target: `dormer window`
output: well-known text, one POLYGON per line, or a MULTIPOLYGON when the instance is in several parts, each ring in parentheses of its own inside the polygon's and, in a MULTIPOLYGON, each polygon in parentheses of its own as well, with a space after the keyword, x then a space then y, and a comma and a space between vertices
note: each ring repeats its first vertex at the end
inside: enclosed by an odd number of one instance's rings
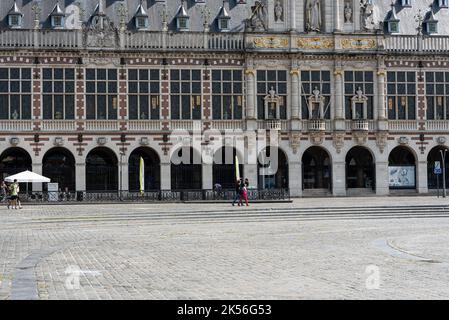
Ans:
POLYGON ((12 28, 20 28, 22 25, 22 21, 23 15, 19 9, 15 1, 14 4, 8 14, 8 25, 12 28))
POLYGON ((438 0, 438 4, 439 8, 448 8, 449 6, 449 0, 438 0))
POLYGON ((61 8, 58 2, 54 8, 50 16, 51 18, 51 23, 52 27, 58 29, 58 28, 62 28, 64 26, 65 14, 63 10, 61 8))
POLYGON ((404 7, 411 7, 412 5, 411 0, 401 0, 401 6, 404 7))
POLYGON ((428 34, 433 34, 438 33, 438 21, 435 17, 433 11, 432 11, 430 12, 429 12, 425 20, 424 19, 425 28, 427 29, 425 29, 428 34))
POLYGON ((396 13, 396 10, 394 4, 392 3, 391 7, 392 7, 391 11, 389 13, 387 18, 385 22, 386 22, 388 30, 388 33, 394 34, 395 33, 399 33, 399 23, 400 21, 396 13))
POLYGON ((226 7, 227 1, 223 1, 223 5, 220 10, 217 18, 218 24, 218 29, 221 31, 228 31, 229 29, 229 23, 231 18, 226 7))
POLYGON ((184 6, 184 0, 182 0, 181 3, 181 4, 176 15, 177 25, 177 29, 180 31, 188 31, 189 29, 189 17, 186 10, 184 6))
POLYGON ((148 19, 148 14, 143 5, 141 1, 134 16, 135 22, 135 27, 140 30, 147 29, 149 24, 148 19))

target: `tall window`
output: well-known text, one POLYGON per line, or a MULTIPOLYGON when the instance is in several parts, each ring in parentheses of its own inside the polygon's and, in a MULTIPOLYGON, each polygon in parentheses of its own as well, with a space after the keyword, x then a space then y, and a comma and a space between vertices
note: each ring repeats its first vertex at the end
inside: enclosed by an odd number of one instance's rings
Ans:
POLYGON ((242 119, 242 111, 243 87, 242 70, 212 70, 212 99, 213 119, 217 120, 242 119))
POLYGON ((117 92, 117 69, 86 69, 86 119, 117 119, 117 109, 118 105, 117 92))
POLYGON ((391 120, 416 120, 416 72, 387 72, 387 92, 388 96, 387 100, 388 112, 388 118, 391 120))
POLYGON ((330 119, 330 106, 331 90, 330 75, 330 71, 301 71, 301 89, 302 111, 302 119, 309 119, 309 114, 308 101, 309 97, 313 95, 315 90, 319 90, 320 95, 324 98, 324 106, 323 110, 325 119, 330 119))
POLYGON ((427 108, 427 120, 449 120, 449 72, 426 72, 426 86, 427 108))
POLYGON ((257 109, 258 119, 262 120, 267 119, 268 115, 266 114, 265 101, 265 97, 269 94, 271 90, 274 90, 276 95, 280 96, 279 111, 280 119, 287 119, 287 110, 286 106, 287 102, 287 71, 262 70, 258 70, 257 73, 257 109))
POLYGON ((160 119, 160 70, 154 70, 140 69, 142 70, 130 69, 128 72, 129 114, 129 119, 139 119, 144 120, 149 119, 156 120, 160 119))
POLYGON ((373 71, 345 71, 345 111, 346 119, 352 119, 352 103, 351 99, 356 95, 360 87, 361 92, 368 98, 367 105, 367 119, 373 119, 373 108, 374 88, 373 71))
POLYGON ((31 119, 31 68, 0 68, 0 119, 31 119))
POLYGON ((49 68, 43 68, 43 119, 74 119, 75 99, 75 70, 71 68, 64 69, 60 68, 53 69, 49 68))
POLYGON ((201 119, 201 107, 202 103, 201 98, 201 70, 171 70, 170 74, 171 78, 171 119, 201 119))

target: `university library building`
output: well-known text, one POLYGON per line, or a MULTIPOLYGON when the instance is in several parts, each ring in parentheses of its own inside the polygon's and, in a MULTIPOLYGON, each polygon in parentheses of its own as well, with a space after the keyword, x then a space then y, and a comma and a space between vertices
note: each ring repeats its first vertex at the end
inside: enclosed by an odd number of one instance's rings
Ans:
MULTIPOLYGON (((424 194, 437 192, 436 168, 448 166, 449 122, 449 0, 443 0, 59 0, 0 0, 0 179, 27 170, 49 177, 71 199, 142 195, 156 199, 208 199, 217 185, 225 192, 234 192, 237 167, 241 177, 248 178, 254 197, 267 198, 334 196, 424 194), (193 161, 172 161, 186 156, 193 161), (143 173, 143 194, 140 186, 143 173)), ((36 195, 47 191, 47 185, 29 184, 28 191, 36 195)))

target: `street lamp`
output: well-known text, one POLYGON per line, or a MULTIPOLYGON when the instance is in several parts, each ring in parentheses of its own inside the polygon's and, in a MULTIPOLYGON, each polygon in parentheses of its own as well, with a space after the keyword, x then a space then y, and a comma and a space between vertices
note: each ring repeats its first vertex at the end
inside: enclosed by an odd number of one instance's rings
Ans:
POLYGON ((447 151, 447 149, 445 149, 443 153, 443 150, 440 150, 441 157, 442 161, 442 165, 443 181, 443 196, 445 199, 446 195, 446 182, 445 165, 445 159, 447 151))

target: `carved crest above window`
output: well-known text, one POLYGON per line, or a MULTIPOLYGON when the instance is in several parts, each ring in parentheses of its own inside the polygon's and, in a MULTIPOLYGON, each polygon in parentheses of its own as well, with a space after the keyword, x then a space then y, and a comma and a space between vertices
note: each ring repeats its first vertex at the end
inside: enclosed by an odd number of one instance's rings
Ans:
POLYGON ((99 48, 112 47, 117 47, 117 29, 106 14, 104 8, 103 0, 99 0, 96 8, 92 16, 84 29, 84 45, 88 47, 95 47, 99 48))

